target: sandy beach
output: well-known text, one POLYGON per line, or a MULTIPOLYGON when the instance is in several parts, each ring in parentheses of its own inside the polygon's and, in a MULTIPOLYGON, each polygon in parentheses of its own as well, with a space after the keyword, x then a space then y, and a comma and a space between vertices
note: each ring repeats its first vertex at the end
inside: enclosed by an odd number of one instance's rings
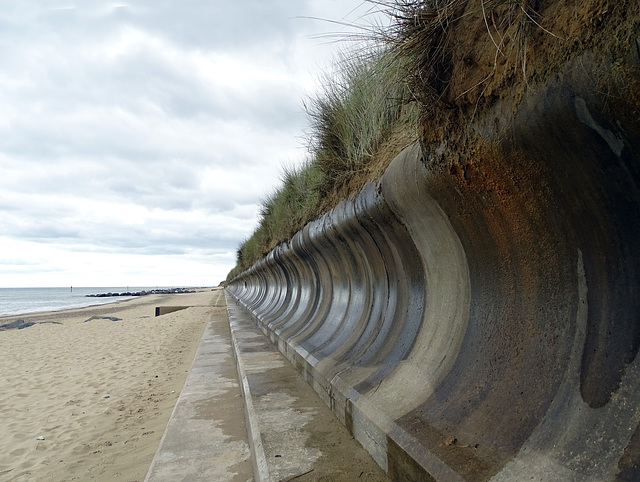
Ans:
POLYGON ((208 288, 194 294, 152 295, 107 305, 56 312, 0 318, 0 325, 19 318, 37 323, 27 329, 0 331, 0 350, 2 358, 2 376, 0 380, 0 480, 25 481, 112 480, 143 481, 185 380, 204 330, 213 310, 225 309, 221 289, 208 288), (187 309, 154 318, 155 306, 191 306, 187 309))

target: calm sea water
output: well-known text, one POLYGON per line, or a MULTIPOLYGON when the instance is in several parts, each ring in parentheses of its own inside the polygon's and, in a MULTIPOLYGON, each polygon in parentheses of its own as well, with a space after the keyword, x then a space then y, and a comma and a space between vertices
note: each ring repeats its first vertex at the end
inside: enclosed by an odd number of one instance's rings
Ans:
POLYGON ((165 288, 166 287, 73 287, 73 291, 70 287, 64 288, 0 288, 0 316, 7 316, 47 311, 55 311, 110 303, 131 298, 132 297, 89 298, 84 295, 113 292, 118 293, 130 291, 135 292, 139 291, 165 288))

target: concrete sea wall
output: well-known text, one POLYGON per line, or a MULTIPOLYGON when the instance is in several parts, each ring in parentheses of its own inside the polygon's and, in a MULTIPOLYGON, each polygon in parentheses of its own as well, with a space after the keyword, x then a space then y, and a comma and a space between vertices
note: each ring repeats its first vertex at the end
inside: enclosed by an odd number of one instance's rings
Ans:
POLYGON ((639 53, 629 52, 625 74, 608 80, 603 91, 603 73, 616 68, 609 60, 594 60, 588 53, 572 62, 543 85, 531 86, 515 110, 511 102, 500 102, 472 122, 473 148, 447 143, 429 151, 414 144, 396 158, 380 180, 310 225, 229 284, 228 290, 252 313, 259 325, 393 480, 638 480, 640 476, 640 363, 637 354, 640 343, 640 124, 639 53))

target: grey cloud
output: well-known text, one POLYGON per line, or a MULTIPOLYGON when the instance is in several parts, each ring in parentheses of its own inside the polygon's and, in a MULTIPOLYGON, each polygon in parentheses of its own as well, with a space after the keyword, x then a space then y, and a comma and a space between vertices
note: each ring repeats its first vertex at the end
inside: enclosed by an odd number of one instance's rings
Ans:
POLYGON ((259 197, 272 190, 278 178, 278 166, 305 156, 298 137, 304 126, 301 74, 317 63, 300 47, 302 40, 328 26, 297 18, 305 15, 335 17, 332 12, 348 9, 346 1, 248 0, 244 2, 144 0, 118 7, 108 2, 71 0, 58 9, 49 0, 5 1, 0 12, 0 200, 2 235, 12 240, 62 247, 70 252, 192 256, 195 252, 221 256, 226 267, 239 242, 248 236, 256 222, 259 197))
POLYGON ((31 259, 17 258, 0 258, 0 266, 2 266, 2 269, 6 269, 8 267, 21 267, 36 266, 40 264, 40 261, 35 260, 31 259))
POLYGON ((61 225, 54 221, 52 222, 43 222, 42 224, 32 225, 19 232, 19 237, 25 239, 32 241, 49 240, 74 239, 78 239, 80 233, 75 229, 68 226, 61 225))
POLYGON ((72 247, 89 246, 96 252, 114 252, 128 254, 184 254, 196 249, 235 250, 238 238, 243 234, 230 229, 216 229, 209 222, 200 227, 192 226, 187 230, 183 224, 168 222, 157 224, 129 226, 107 223, 93 225, 61 220, 50 220, 36 226, 25 226, 22 230, 18 227, 5 234, 9 234, 14 238, 37 242, 48 242, 72 247))
POLYGON ((193 1, 183 4, 182 8, 193 9, 197 14, 190 17, 188 22, 165 13, 172 10, 173 0, 160 0, 137 3, 134 7, 120 9, 115 13, 121 19, 141 26, 160 35, 167 35, 173 42, 187 47, 214 48, 229 50, 241 49, 257 42, 267 43, 290 35, 293 27, 288 20, 292 12, 300 10, 295 6, 305 2, 290 0, 272 0, 268 2, 261 0, 246 0, 242 2, 212 1, 193 1))

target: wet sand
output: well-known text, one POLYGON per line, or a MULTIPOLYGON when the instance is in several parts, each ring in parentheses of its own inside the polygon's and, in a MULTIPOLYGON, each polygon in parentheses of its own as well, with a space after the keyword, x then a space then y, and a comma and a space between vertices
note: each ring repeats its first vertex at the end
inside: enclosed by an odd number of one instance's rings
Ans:
POLYGON ((0 332, 0 352, 2 358, 0 384, 0 480, 25 481, 111 480, 140 481, 144 479, 185 380, 212 309, 211 305, 221 292, 210 288, 194 294, 152 295, 107 305, 48 313, 0 318, 0 325, 20 318, 36 324, 27 328, 0 332), (155 306, 192 306, 187 309, 154 318, 155 306), (121 318, 116 321, 101 317, 121 318))

